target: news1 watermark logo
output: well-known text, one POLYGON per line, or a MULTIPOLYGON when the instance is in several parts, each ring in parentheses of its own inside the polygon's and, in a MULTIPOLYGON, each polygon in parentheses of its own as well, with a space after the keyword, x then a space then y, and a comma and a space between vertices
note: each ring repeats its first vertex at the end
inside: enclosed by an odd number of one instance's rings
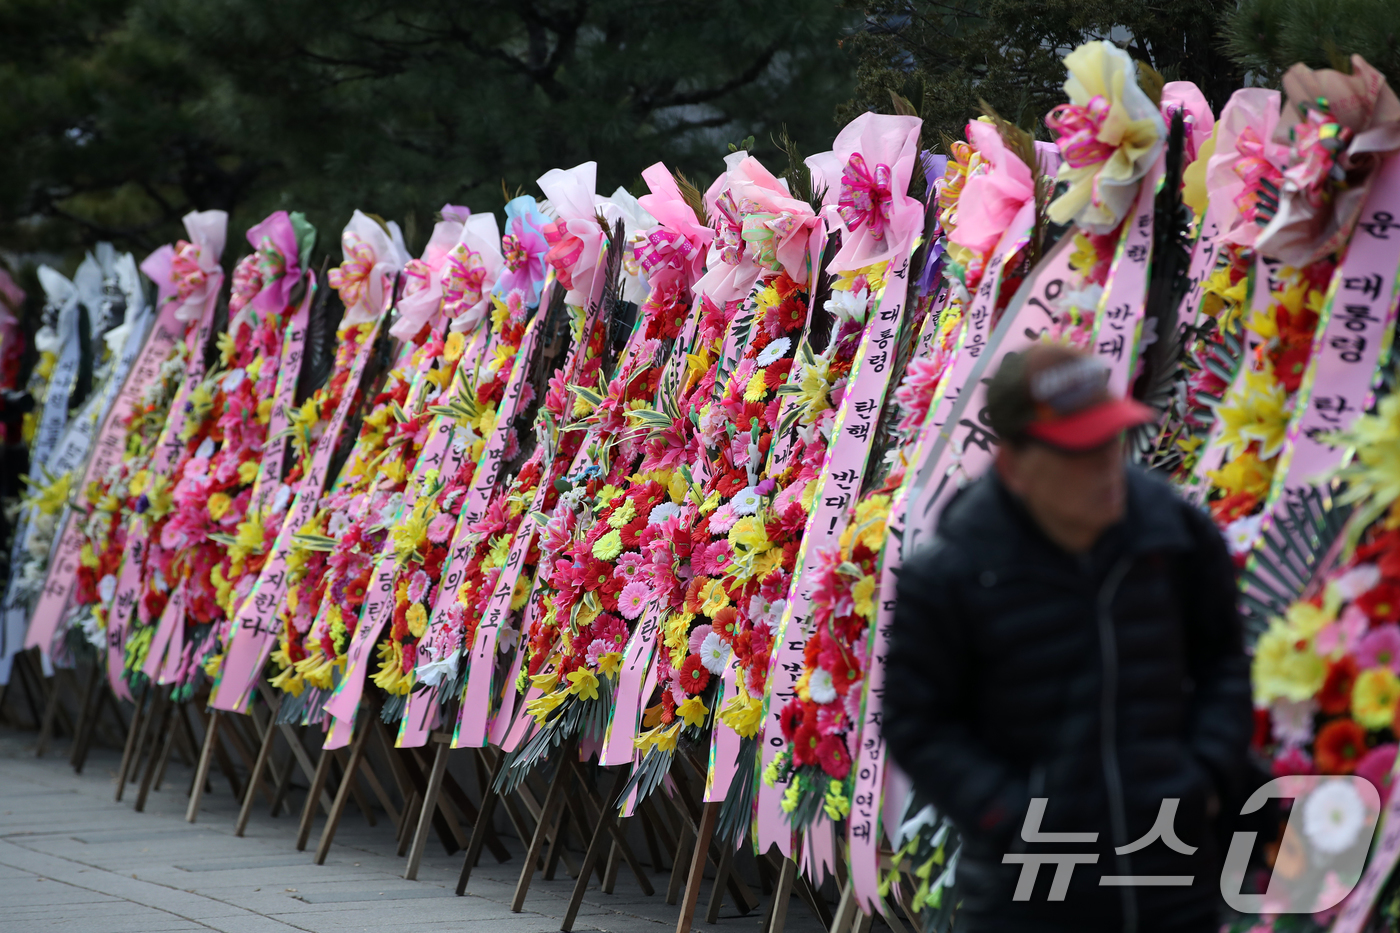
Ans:
MULTIPOLYGON (((1376 787, 1364 778, 1352 776, 1295 776, 1276 777, 1256 790, 1242 806, 1241 816, 1260 810, 1271 797, 1294 800, 1265 892, 1243 893, 1244 881, 1258 832, 1234 832, 1223 865, 1219 887, 1226 904, 1240 913, 1311 914, 1336 907, 1358 884, 1378 822, 1382 802, 1376 787)), ((1013 901, 1032 901, 1041 867, 1053 866, 1047 900, 1064 901, 1076 866, 1098 864, 1099 852, 1064 852, 1056 853, 1008 853, 1001 862, 1021 865, 1013 901)), ((1114 848, 1116 856, 1128 856, 1158 844, 1188 857, 1198 850, 1177 837, 1174 825, 1180 798, 1164 798, 1152 827, 1139 839, 1114 848)), ((1096 832, 1043 832, 1040 827, 1050 798, 1033 798, 1019 834, 1024 842, 1061 845, 1092 844, 1099 840, 1096 832)), ((1102 874, 1098 885, 1106 887, 1168 887, 1193 885, 1195 875, 1102 874)))

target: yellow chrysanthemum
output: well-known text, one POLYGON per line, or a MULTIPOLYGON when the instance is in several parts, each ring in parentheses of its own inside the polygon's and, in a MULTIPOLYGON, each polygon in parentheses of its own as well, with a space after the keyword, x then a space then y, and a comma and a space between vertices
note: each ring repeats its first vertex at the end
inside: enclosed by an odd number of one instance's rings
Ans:
POLYGON ((1266 705, 1277 699, 1304 701, 1314 696, 1323 684, 1326 674, 1326 665, 1313 649, 1311 641, 1303 637, 1284 621, 1276 619, 1257 642, 1252 667, 1252 677, 1256 703, 1266 705))
POLYGON ((852 596, 856 613, 870 621, 874 622, 875 610, 875 596, 877 588, 877 580, 873 574, 863 576, 857 581, 852 590, 852 596))
POLYGON ((1351 709, 1353 717, 1363 727, 1374 730, 1389 728, 1394 721, 1396 704, 1400 699, 1400 679, 1388 668, 1381 667, 1365 670, 1357 676, 1353 688, 1351 709))
POLYGON ((409 631, 416 638, 421 638, 426 632, 428 625, 428 616, 423 604, 415 603, 407 609, 406 618, 409 631))
POLYGON ((220 520, 228 511, 232 503, 231 497, 224 493, 220 492, 216 492, 209 497, 207 504, 208 515, 215 521, 220 520))

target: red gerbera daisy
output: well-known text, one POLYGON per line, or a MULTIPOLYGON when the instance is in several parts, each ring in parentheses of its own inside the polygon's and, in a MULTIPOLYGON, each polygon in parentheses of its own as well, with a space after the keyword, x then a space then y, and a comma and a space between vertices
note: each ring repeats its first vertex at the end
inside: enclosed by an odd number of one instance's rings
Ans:
POLYGON ((679 674, 679 682, 689 695, 701 693, 709 683, 710 673, 704 666, 699 656, 695 654, 689 654, 686 659, 679 674))
POLYGON ((1315 762, 1321 774, 1347 774, 1352 772, 1360 759, 1367 751, 1364 728, 1349 718, 1343 718, 1328 723, 1319 730, 1315 743, 1315 762))
POLYGON ((1350 707, 1353 684, 1358 671, 1356 662, 1349 654, 1339 660, 1329 662, 1325 681, 1318 695, 1319 708, 1324 714, 1331 715, 1345 714, 1350 707))
POLYGON ((851 760, 845 745, 841 739, 835 736, 827 736, 819 741, 815 750, 818 761, 823 770, 831 777, 838 780, 844 779, 850 771, 851 760))

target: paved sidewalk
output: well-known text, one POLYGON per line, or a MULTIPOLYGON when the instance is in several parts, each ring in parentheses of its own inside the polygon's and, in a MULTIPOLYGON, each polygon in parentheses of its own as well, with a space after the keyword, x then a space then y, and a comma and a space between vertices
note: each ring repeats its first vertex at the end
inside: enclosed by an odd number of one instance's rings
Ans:
MULTIPOLYGON (((514 837, 504 840, 514 857, 502 865, 485 853, 465 898, 452 895, 462 855, 447 856, 436 838, 430 841, 417 882, 402 880, 404 861, 394 854, 394 827, 383 815, 374 829, 353 806, 347 812, 324 866, 311 863, 321 820, 306 853, 294 850, 296 817, 269 818, 264 804, 256 805, 244 839, 232 836, 237 804, 217 775, 196 825, 183 821, 190 770, 173 761, 162 790, 151 795, 145 814, 132 811, 136 787, 131 785, 122 804, 112 800, 118 752, 94 747, 83 775, 75 775, 67 761, 66 743, 58 741, 43 760, 33 758, 34 733, 0 732, 0 933, 38 933, 52 930, 108 933, 169 933, 216 930, 231 933, 398 931, 479 930, 494 933, 545 933, 558 929, 573 882, 562 869, 554 882, 535 876, 522 914, 508 909, 524 848, 514 837)), ((675 928, 678 908, 664 903, 667 873, 651 873, 659 893, 645 898, 623 867, 614 896, 591 889, 575 928, 623 933, 664 933, 675 928)), ((703 921, 707 883, 695 927, 698 932, 756 931, 759 912, 741 918, 728 901, 715 927, 703 921)), ((815 933, 822 928, 795 898, 787 916, 789 933, 815 933)))

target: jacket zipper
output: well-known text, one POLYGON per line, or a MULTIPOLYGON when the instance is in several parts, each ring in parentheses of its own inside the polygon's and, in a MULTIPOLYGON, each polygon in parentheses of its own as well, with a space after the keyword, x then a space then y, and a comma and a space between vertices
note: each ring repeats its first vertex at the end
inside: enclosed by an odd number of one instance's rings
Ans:
MULTIPOLYGON (((1118 661, 1111 605, 1116 593, 1131 565, 1130 558, 1124 557, 1114 566, 1100 588, 1098 602, 1098 621, 1102 666, 1101 717, 1101 749, 1115 848, 1127 844, 1126 814, 1122 781, 1118 763, 1116 743, 1116 722, 1118 675, 1118 661)), ((1136 933, 1138 924, 1135 893, 1129 885, 1118 888, 1122 899, 1124 933, 1136 933)), ((1131 875, 1130 856, 1116 854, 1117 871, 1123 875, 1131 875)))

